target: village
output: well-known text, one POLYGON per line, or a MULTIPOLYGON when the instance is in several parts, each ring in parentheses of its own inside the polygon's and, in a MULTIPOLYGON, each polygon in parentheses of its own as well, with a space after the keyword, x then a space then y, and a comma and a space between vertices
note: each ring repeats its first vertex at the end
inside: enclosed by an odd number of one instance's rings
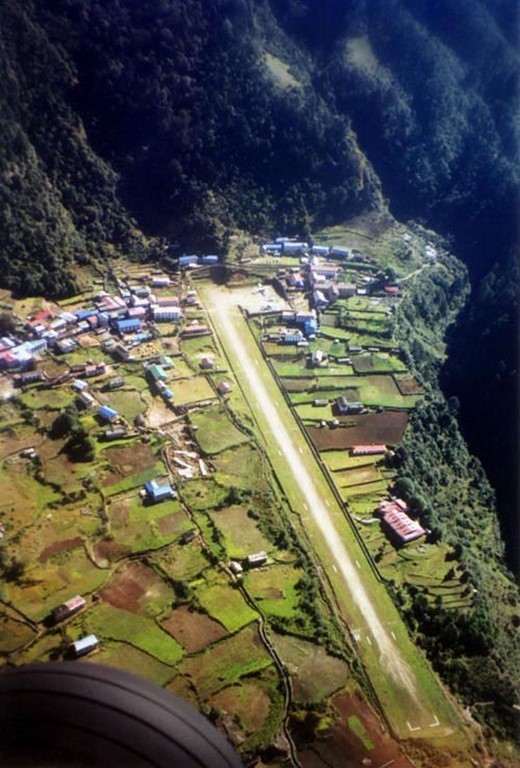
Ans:
MULTIPOLYGON (((279 708, 277 667, 305 654, 316 654, 316 604, 302 608, 305 568, 287 547, 292 527, 300 528, 281 498, 271 469, 256 441, 257 428, 205 302, 210 269, 219 268, 219 257, 180 257, 178 272, 114 261, 103 276, 94 271, 83 294, 59 304, 2 298, 11 326, 0 340, 2 419, 0 427, 0 483, 4 500, 0 513, 0 531, 6 577, 0 594, 3 610, 0 650, 14 663, 47 658, 94 658, 110 664, 148 669, 152 678, 184 694, 188 679, 201 707, 231 707, 242 713, 242 727, 224 726, 240 744, 273 736, 273 709, 279 708), (259 725, 235 688, 246 680, 238 667, 231 677, 210 685, 213 664, 225 653, 250 670, 252 650, 259 673, 246 684, 262 699, 265 716, 259 725), (276 642, 264 644, 254 626, 259 615, 270 621, 276 642), (298 648, 281 639, 280 627, 300 637, 298 648)), ((400 280, 361 252, 305 245, 285 238, 278 249, 258 246, 255 260, 230 262, 229 292, 238 296, 251 333, 334 494, 370 560, 383 578, 409 578, 418 561, 435 566, 434 578, 423 564, 420 580, 434 599, 463 600, 458 573, 446 582, 445 548, 433 557, 430 546, 400 554, 429 536, 409 506, 391 492, 392 472, 384 461, 398 444, 422 390, 399 358, 390 326, 401 300, 400 280)), ((347 673, 346 665, 323 651, 320 665, 335 667, 334 684, 319 695, 330 696, 347 673)), ((361 651, 364 641, 354 631, 353 639, 361 651)))
MULTIPOLYGON (((302 393, 307 378, 309 396, 313 393, 312 408, 320 415, 314 419, 308 407, 304 415, 295 408, 296 415, 309 427, 319 421, 320 429, 338 429, 353 421, 344 417, 373 414, 372 420, 384 410, 398 410, 402 412, 414 407, 420 390, 419 384, 409 382, 400 390, 401 402, 377 401, 363 402, 356 397, 362 389, 358 385, 359 374, 390 374, 389 381, 393 380, 393 374, 406 373, 386 327, 399 305, 401 290, 393 272, 381 270, 362 251, 342 246, 311 245, 295 238, 281 237, 260 246, 262 256, 297 257, 300 265, 276 269, 276 283, 280 292, 296 309, 279 311, 274 299, 262 305, 259 313, 248 313, 253 317, 261 317, 263 353, 273 361, 273 369, 281 387, 289 390, 288 397, 291 403, 290 388, 297 386, 299 406, 303 404, 302 393), (350 324, 344 320, 354 304, 363 319, 379 323, 372 339, 360 339, 348 329, 355 328, 357 317, 354 313, 350 324), (292 359, 304 366, 285 380, 283 363, 292 359), (335 378, 319 375, 330 372, 336 374, 335 378), (377 358, 382 365, 381 372, 377 367, 377 358)), ((407 504, 401 499, 393 497, 387 500, 373 500, 374 511, 380 517, 383 530, 399 546, 428 535, 428 531, 412 516, 407 504)), ((346 445, 349 456, 355 460, 359 475, 360 457, 365 457, 368 465, 375 469, 375 462, 384 462, 385 453, 395 448, 402 433, 398 427, 395 436, 385 444, 374 442, 346 445)), ((375 485, 359 483, 355 496, 372 500, 375 485)), ((437 254, 432 245, 427 244, 424 256, 426 263, 434 264, 437 254)), ((336 462, 333 477, 338 480, 339 470, 336 462)), ((324 442, 323 437, 315 443, 318 451, 324 442)), ((371 429, 370 436, 377 438, 377 430, 371 429)), ((343 498, 351 507, 353 498, 343 498)), ((380 475, 383 486, 385 476, 380 475)))

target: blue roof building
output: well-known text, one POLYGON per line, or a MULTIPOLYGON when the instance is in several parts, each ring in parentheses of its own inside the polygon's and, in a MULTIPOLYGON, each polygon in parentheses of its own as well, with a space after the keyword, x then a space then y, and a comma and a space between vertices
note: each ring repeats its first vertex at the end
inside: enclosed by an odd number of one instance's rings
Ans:
POLYGON ((98 315, 99 314, 98 310, 93 308, 93 309, 78 310, 73 314, 75 314, 79 321, 85 320, 89 317, 98 315))
POLYGON ((194 255, 184 255, 180 257, 179 258, 178 262, 180 267, 182 267, 194 264, 198 264, 199 261, 198 256, 194 255))
POLYGON ((115 321, 115 325, 119 333, 121 334, 138 332, 141 328, 141 321, 137 318, 130 318, 126 319, 119 319, 115 321))
POLYGON ((304 326, 304 332, 306 336, 315 334, 318 328, 318 325, 316 319, 309 319, 305 321, 304 326))
POLYGON ((98 410, 98 416, 105 420, 105 421, 112 422, 118 417, 118 412, 108 406, 101 406, 98 410))
POLYGON ((145 483, 145 489, 148 496, 154 503, 167 499, 173 498, 175 494, 171 486, 168 484, 159 485, 154 479, 152 481, 145 483))

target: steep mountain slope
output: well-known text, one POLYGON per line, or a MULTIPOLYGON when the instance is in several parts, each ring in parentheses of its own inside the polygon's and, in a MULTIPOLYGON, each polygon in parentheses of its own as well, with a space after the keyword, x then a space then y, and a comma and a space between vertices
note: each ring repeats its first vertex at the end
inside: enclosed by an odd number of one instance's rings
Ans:
POLYGON ((107 247, 138 253, 144 251, 144 246, 133 232, 131 220, 116 196, 116 176, 113 170, 94 153, 87 141, 80 118, 67 101, 67 95, 77 81, 74 66, 64 52, 51 44, 46 34, 35 21, 30 6, 7 1, 0 9, 0 100, 2 115, 0 126, 0 267, 2 284, 21 294, 44 292, 50 296, 68 295, 74 288, 73 266, 97 255, 101 257, 107 247))
POLYGON ((182 0, 176 3, 153 0, 143 4, 120 2, 105 5, 88 2, 59 2, 60 26, 55 26, 56 3, 40 4, 48 10, 40 19, 57 45, 65 45, 78 70, 78 82, 72 94, 93 146, 122 175, 119 190, 123 200, 148 230, 187 240, 223 244, 225 227, 239 225, 253 230, 274 225, 297 228, 380 204, 379 181, 359 151, 347 119, 338 116, 310 85, 308 59, 277 29, 271 29, 272 45, 290 52, 290 63, 295 65, 295 76, 272 76, 284 64, 264 54, 265 25, 252 12, 252 6, 242 0, 182 0))

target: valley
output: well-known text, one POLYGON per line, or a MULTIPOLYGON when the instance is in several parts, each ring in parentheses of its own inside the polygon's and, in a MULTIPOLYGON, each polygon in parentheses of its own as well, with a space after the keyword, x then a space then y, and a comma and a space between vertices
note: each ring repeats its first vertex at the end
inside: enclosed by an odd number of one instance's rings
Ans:
POLYGON ((415 581, 420 592, 459 610, 471 607, 471 598, 464 597, 453 550, 444 543, 429 544, 423 537, 399 548, 373 514, 395 478, 377 445, 397 446, 422 390, 400 358, 390 329, 409 275, 422 271, 424 242, 415 238, 416 256, 400 266, 396 253, 408 232, 387 223, 365 262, 328 259, 305 266, 297 256, 274 261, 264 255, 170 274, 120 260, 83 275, 84 293, 59 305, 35 300, 13 301, 13 319, 22 336, 53 340, 28 373, 4 374, 2 493, 3 566, 1 651, 11 664, 67 657, 72 642, 94 633, 99 648, 86 659, 140 671, 195 704, 210 716, 244 755, 260 753, 268 765, 286 757, 296 765, 312 765, 336 749, 334 740, 349 733, 354 752, 375 758, 383 753, 404 767, 411 751, 420 765, 448 748, 456 765, 469 766, 470 743, 476 740, 413 641, 386 589, 389 577, 415 581), (303 289, 277 298, 269 284, 278 271, 312 276, 324 263, 357 286, 354 297, 333 301, 307 344, 273 342, 285 316, 311 315, 303 289), (363 400, 363 414, 334 417, 334 398, 354 389, 363 400), (55 608, 78 592, 87 601, 83 611, 56 625, 49 619, 55 608), (376 446, 379 452, 355 457, 351 446, 360 442, 376 446), (316 436, 346 436, 354 437, 333 447, 316 436), (226 287, 215 284, 208 273, 230 272, 226 287), (164 500, 151 498, 153 485, 168 489, 164 500), (377 289, 367 296, 367 269, 377 289), (302 726, 311 712, 318 718, 312 728, 302 726), (392 414, 401 420, 389 429, 383 425, 392 414), (351 354, 349 363, 337 363, 342 354, 351 354), (385 293, 388 282, 402 288, 385 293), (341 317, 346 330, 331 325, 341 317))

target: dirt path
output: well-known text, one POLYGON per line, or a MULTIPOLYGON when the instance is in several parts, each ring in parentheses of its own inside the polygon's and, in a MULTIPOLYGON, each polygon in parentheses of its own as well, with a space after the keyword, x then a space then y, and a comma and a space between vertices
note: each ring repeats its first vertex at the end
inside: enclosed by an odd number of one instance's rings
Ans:
POLYGON ((237 306, 240 301, 240 292, 214 291, 210 289, 206 294, 211 303, 208 308, 211 313, 219 316, 218 326, 225 345, 240 359, 241 373, 246 379, 249 389, 253 396, 252 408, 261 411, 271 428, 271 439, 284 457, 302 496, 303 506, 307 508, 319 529, 335 562, 336 572, 342 575, 346 589, 363 617, 365 633, 369 631, 377 650, 381 665, 415 711, 416 718, 426 725, 433 717, 425 710, 414 673, 403 656, 398 645, 392 636, 391 628, 386 626, 380 618, 359 571, 339 535, 327 506, 321 496, 303 458, 303 451, 309 450, 302 440, 298 430, 292 435, 279 417, 276 408, 259 373, 259 362, 251 352, 244 340, 244 334, 249 332, 237 306))

